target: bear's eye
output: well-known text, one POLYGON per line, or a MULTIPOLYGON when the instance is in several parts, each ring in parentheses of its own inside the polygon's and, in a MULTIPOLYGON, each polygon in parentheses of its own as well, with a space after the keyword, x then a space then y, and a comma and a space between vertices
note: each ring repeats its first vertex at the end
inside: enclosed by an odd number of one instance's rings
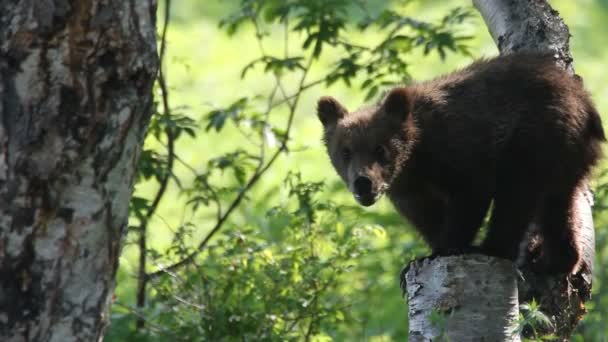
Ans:
POLYGON ((378 145, 374 150, 374 158, 381 164, 385 164, 387 161, 386 149, 384 146, 380 145, 378 145))
POLYGON ((345 162, 349 162, 352 156, 350 150, 346 148, 344 148, 341 152, 342 157, 344 161, 345 162))

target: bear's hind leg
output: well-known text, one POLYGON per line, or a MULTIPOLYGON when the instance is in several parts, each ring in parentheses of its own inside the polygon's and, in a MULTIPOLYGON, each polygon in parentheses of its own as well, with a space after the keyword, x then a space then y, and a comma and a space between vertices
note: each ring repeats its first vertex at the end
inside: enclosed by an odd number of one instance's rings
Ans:
POLYGON ((537 213, 541 197, 540 191, 531 186, 527 186, 526 182, 516 181, 502 183, 498 185, 496 193, 487 236, 482 245, 483 252, 490 255, 516 261, 519 253, 521 243, 529 226, 534 219, 537 213))
POLYGON ((573 221, 573 211, 574 199, 576 188, 572 188, 561 192, 553 192, 544 200, 539 222, 543 238, 541 246, 542 254, 534 268, 537 272, 552 273, 567 273, 575 270, 580 258, 576 238, 575 225, 573 221))

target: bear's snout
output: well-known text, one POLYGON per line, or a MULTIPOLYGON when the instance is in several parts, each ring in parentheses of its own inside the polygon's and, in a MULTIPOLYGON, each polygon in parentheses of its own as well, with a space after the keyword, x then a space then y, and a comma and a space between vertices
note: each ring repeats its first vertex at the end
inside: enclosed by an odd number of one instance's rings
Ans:
POLYGON ((368 177, 364 176, 360 176, 355 179, 354 184, 355 193, 358 195, 364 195, 368 194, 372 192, 372 182, 368 177))
POLYGON ((369 177, 365 176, 358 176, 355 180, 353 184, 354 194, 355 198, 361 205, 365 206, 369 206, 375 203, 379 196, 377 192, 373 191, 373 182, 369 177))

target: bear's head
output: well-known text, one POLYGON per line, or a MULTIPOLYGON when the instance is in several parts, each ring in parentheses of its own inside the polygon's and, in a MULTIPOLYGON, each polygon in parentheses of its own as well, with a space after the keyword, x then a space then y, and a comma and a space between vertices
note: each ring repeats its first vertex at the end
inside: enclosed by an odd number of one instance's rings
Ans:
POLYGON ((407 88, 395 88, 387 94, 379 104, 349 113, 338 101, 331 97, 323 97, 319 100, 317 110, 318 116, 324 127, 324 141, 333 165, 356 199, 362 206, 369 206, 373 204, 389 189, 409 158, 415 142, 416 132, 412 112, 413 96, 407 88))

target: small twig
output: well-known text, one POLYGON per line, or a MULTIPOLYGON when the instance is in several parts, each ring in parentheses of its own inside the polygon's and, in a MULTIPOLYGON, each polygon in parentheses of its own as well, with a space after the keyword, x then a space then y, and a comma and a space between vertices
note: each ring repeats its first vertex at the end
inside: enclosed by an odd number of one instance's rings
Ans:
MULTIPOLYGON (((214 203, 215 203, 217 209, 216 210, 217 214, 216 215, 218 219, 221 217, 222 209, 221 202, 217 193, 209 183, 205 180, 205 185, 210 192, 214 203)), ((178 162, 187 169, 195 176, 199 175, 198 171, 191 165, 184 160, 176 154, 173 155, 174 160, 178 162)), ((168 149, 168 146, 161 142, 161 145, 168 149)))
POLYGON ((289 55, 289 18, 287 15, 285 18, 283 29, 284 27, 284 58, 287 59, 289 55))
POLYGON ((284 97, 280 100, 272 104, 272 108, 275 108, 279 106, 289 102, 291 100, 299 96, 298 92, 306 90, 322 83, 326 81, 325 77, 324 79, 319 79, 306 84, 297 90, 299 91, 294 94, 284 97))
POLYGON ((173 295, 172 297, 178 302, 187 306, 189 306, 199 310, 204 310, 206 305, 193 303, 189 301, 174 294, 173 295))
POLYGON ((149 320, 137 309, 122 303, 117 301, 112 304, 115 306, 121 307, 127 310, 131 314, 135 315, 139 319, 145 320, 148 328, 157 332, 164 333, 176 338, 179 340, 183 340, 172 331, 163 327, 164 326, 157 325, 153 323, 149 320))
MULTIPOLYGON (((139 240, 138 245, 140 253, 139 258, 138 280, 136 305, 140 310, 145 307, 147 278, 146 275, 147 253, 147 226, 149 221, 156 211, 160 202, 166 191, 168 183, 172 173, 175 153, 174 152, 174 137, 171 129, 168 127, 164 130, 167 138, 167 148, 168 154, 165 174, 159 183, 159 188, 146 214, 142 219, 139 229, 139 240)), ((164 115, 170 116, 169 93, 163 71, 163 65, 166 48, 166 38, 170 17, 171 0, 165 0, 165 8, 163 28, 161 36, 158 77, 157 78, 161 91, 164 115)), ((142 328, 146 321, 140 318, 136 322, 136 329, 142 328)))
POLYGON ((196 169, 180 157, 177 155, 175 155, 175 160, 178 162, 196 176, 198 173, 196 169))
MULTIPOLYGON (((263 34, 258 22, 256 21, 255 16, 251 18, 256 32, 257 41, 260 52, 263 57, 268 56, 265 51, 262 40, 263 34)), ((282 84, 281 79, 276 73, 274 74, 275 80, 277 85, 281 91, 284 97, 287 93, 283 85, 282 84)), ((286 54, 285 58, 289 57, 286 54)), ((287 102, 290 101, 286 99, 287 102)))
MULTIPOLYGON (((319 295, 327 290, 328 287, 334 283, 335 278, 331 278, 331 279, 324 283, 324 285, 319 289, 320 288, 315 289, 315 292, 313 292, 313 297, 311 301, 311 303, 316 303, 319 296, 319 295)), ((312 317, 314 314, 314 310, 311 310, 312 314, 308 314, 308 315, 303 312, 299 315, 293 319, 289 327, 285 330, 284 329, 285 333, 286 334, 290 332, 294 329, 298 322, 299 322, 303 319, 308 317, 308 316, 312 317)))
MULTIPOLYGON (((260 133, 261 144, 260 145, 260 157, 259 159, 258 170, 264 163, 266 151, 266 140, 264 136, 264 132, 266 129, 266 127, 263 127, 260 133)), ((269 98, 268 101, 267 109, 263 116, 263 122, 268 122, 269 116, 272 109, 272 103, 276 94, 278 87, 279 89, 278 83, 273 89, 269 98)))

